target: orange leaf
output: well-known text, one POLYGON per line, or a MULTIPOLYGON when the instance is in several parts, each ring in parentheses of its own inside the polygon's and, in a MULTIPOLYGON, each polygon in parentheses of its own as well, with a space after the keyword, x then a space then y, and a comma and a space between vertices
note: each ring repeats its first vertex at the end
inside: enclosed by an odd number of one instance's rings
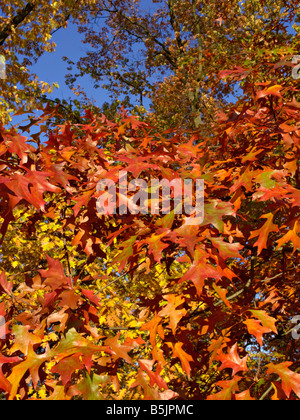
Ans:
POLYGON ((235 376, 237 372, 244 371, 248 371, 247 362, 247 360, 248 356, 247 356, 242 359, 239 357, 238 352, 238 347, 237 342, 231 349, 229 353, 228 354, 224 354, 224 353, 217 357, 216 356, 216 360, 218 360, 222 362, 222 366, 218 369, 222 370, 227 368, 231 368, 232 370, 232 375, 235 376))
POLYGON ((228 293, 227 290, 223 289, 215 284, 213 284, 213 287, 216 292, 220 297, 227 307, 230 308, 232 307, 230 303, 226 297, 227 293, 228 293))
POLYGON ((282 95, 280 94, 280 90, 284 88, 280 85, 275 85, 263 90, 258 92, 256 96, 257 99, 263 98, 266 96, 271 95, 276 96, 280 98, 282 98, 282 95))
POLYGON ((271 331, 270 329, 262 326, 259 320, 249 319, 243 322, 247 326, 249 334, 254 335, 261 347, 263 344, 263 334, 266 333, 270 333, 271 331))
POLYGON ((109 347, 113 351, 115 359, 121 358, 125 360, 127 363, 131 364, 133 363, 131 358, 128 354, 129 351, 134 350, 132 349, 136 346, 133 345, 121 344, 119 342, 120 332, 118 335, 113 338, 110 338, 105 341, 105 346, 109 347))
POLYGON ((268 369, 267 373, 272 374, 274 373, 280 376, 282 383, 282 388, 288 398, 289 398, 292 391, 294 391, 296 395, 300 398, 300 374, 293 372, 288 368, 294 363, 290 362, 286 362, 276 365, 272 363, 267 365, 268 369))
POLYGON ((294 254, 297 250, 298 248, 300 251, 300 238, 298 235, 299 232, 300 234, 300 222, 296 220, 293 230, 289 230, 286 235, 285 235, 280 239, 276 242, 278 243, 277 249, 281 248, 280 247, 286 243, 291 241, 293 244, 294 248, 293 252, 294 254))
POLYGON ((3 289, 3 291, 9 295, 11 295, 13 287, 13 283, 12 282, 8 282, 6 276, 5 272, 3 271, 0 276, 0 290, 3 289))
POLYGON ((220 273, 211 265, 206 262, 208 254, 199 249, 195 250, 195 258, 190 268, 184 275, 180 280, 179 283, 180 284, 188 280, 192 281, 194 285, 197 290, 198 295, 201 295, 205 282, 206 278, 211 278, 220 279, 221 277, 220 273))
POLYGON ((170 321, 169 325, 172 330, 172 331, 175 336, 177 326, 182 317, 186 315, 187 311, 183 309, 178 310, 177 308, 182 305, 185 301, 182 297, 174 295, 167 295, 162 297, 168 301, 168 303, 158 315, 161 317, 169 316, 170 320, 170 321))
POLYGON ((251 397, 250 390, 245 390, 247 391, 244 391, 240 393, 235 395, 236 400, 240 400, 244 401, 255 400, 255 399, 251 397))
POLYGON ((174 347, 173 348, 173 356, 179 358, 181 362, 183 370, 186 372, 188 379, 190 379, 190 371, 191 373, 190 363, 188 363, 193 361, 193 358, 182 349, 183 343, 176 343, 174 347))
POLYGON ((239 243, 232 243, 226 242, 221 238, 213 238, 211 237, 209 238, 215 247, 217 248, 219 252, 221 257, 225 260, 229 258, 236 258, 241 259, 242 257, 239 253, 240 250, 243 249, 243 245, 239 243))
POLYGON ((228 400, 232 400, 232 396, 236 393, 235 392, 239 390, 238 383, 243 378, 235 376, 232 380, 226 381, 220 381, 216 383, 216 385, 222 388, 223 388, 223 390, 215 394, 211 395, 206 399, 210 400, 220 400, 224 401, 228 400))
POLYGON ((275 324, 277 321, 276 319, 269 316, 266 311, 258 310, 250 310, 250 311, 255 317, 261 321, 263 326, 270 329, 273 332, 277 334, 278 334, 277 328, 276 328, 275 324))
POLYGON ((159 387, 159 388, 167 390, 168 388, 167 384, 166 383, 160 375, 161 369, 162 371, 161 363, 158 363, 157 367, 155 372, 153 372, 153 366, 155 362, 154 360, 139 360, 139 362, 141 369, 145 371, 148 375, 150 379, 150 385, 151 387, 155 385, 156 383, 159 387))
POLYGON ((252 232, 250 237, 248 238, 251 239, 258 236, 259 236, 259 239, 255 242, 254 246, 258 246, 258 255, 260 255, 263 249, 267 249, 267 245, 268 237, 271 232, 278 232, 279 230, 278 226, 273 223, 274 214, 270 213, 269 213, 262 216, 260 217, 266 219, 267 219, 267 221, 261 228, 257 230, 252 232))
POLYGON ((149 238, 144 241, 149 245, 149 254, 152 254, 155 261, 160 262, 162 258, 162 254, 163 250, 167 248, 169 246, 168 244, 161 241, 162 237, 163 238, 170 232, 169 229, 160 229, 158 235, 154 234, 149 238))

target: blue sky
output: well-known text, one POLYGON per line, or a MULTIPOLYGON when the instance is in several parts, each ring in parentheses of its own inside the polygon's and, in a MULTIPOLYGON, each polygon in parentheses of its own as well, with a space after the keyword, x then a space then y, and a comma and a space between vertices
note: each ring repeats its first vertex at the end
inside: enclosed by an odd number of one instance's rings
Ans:
MULTIPOLYGON (((68 65, 62 58, 66 56, 76 63, 80 57, 84 56, 89 47, 80 41, 84 38, 78 33, 76 25, 69 23, 66 29, 61 29, 53 35, 52 39, 57 45, 55 52, 50 53, 46 53, 29 69, 37 74, 40 80, 51 84, 55 82, 59 83, 59 89, 55 89, 53 93, 47 96, 53 99, 58 98, 67 100, 70 98, 76 98, 72 91, 65 83, 65 76, 68 72, 68 65)), ((93 86, 93 80, 88 76, 79 79, 77 83, 81 86, 91 100, 96 100, 96 105, 101 106, 105 102, 111 101, 108 91, 100 88, 96 89, 93 86)), ((153 3, 151 0, 141 0, 141 5, 144 10, 153 12, 160 4, 153 3)), ((150 102, 145 100, 145 106, 149 108, 150 102)))
MULTIPOLYGON (((65 74, 69 72, 67 69, 68 65, 62 58, 66 56, 76 63, 80 57, 84 56, 89 47, 81 42, 83 36, 78 33, 76 25, 69 23, 66 29, 61 29, 54 35, 52 40, 57 44, 55 52, 50 53, 46 53, 29 69, 38 75, 39 80, 47 82, 50 84, 57 82, 59 86, 52 94, 48 96, 52 99, 58 98, 67 100, 76 98, 72 91, 65 83, 65 74)), ((106 102, 112 102, 107 90, 101 88, 95 89, 93 86, 93 80, 88 76, 79 79, 78 83, 92 101, 95 100, 95 104, 100 107, 106 102)), ((141 4, 144 9, 152 12, 162 4, 152 2, 152 0, 141 0, 141 4)), ((145 107, 150 108, 150 100, 145 100, 145 107)))
MULTIPOLYGON (((40 58, 36 64, 31 67, 31 70, 37 74, 40 80, 47 82, 51 84, 55 82, 59 83, 59 89, 54 90, 53 94, 48 96, 53 99, 58 98, 68 100, 70 97, 75 98, 75 96, 70 88, 65 84, 64 75, 69 72, 67 69, 68 65, 62 58, 66 56, 75 62, 82 56, 84 55, 86 46, 81 42, 82 36, 77 31, 77 27, 70 23, 66 29, 61 29, 55 34, 54 34, 52 39, 57 45, 55 52, 50 53, 46 53, 40 58)), ((109 100, 109 94, 103 89, 94 90, 92 79, 86 76, 78 82, 90 98, 96 100, 98 105, 100 105, 109 100)))

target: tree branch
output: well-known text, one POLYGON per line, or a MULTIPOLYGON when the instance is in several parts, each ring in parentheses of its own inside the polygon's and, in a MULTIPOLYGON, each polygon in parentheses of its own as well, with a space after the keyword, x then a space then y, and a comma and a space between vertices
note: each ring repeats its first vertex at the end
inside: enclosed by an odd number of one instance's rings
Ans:
MULTIPOLYGON (((177 64, 174 61, 171 53, 168 47, 155 36, 151 33, 149 29, 141 24, 140 22, 134 21, 129 17, 122 12, 118 10, 118 15, 128 21, 133 27, 135 26, 139 28, 144 32, 145 36, 149 37, 155 44, 161 47, 162 51, 162 53, 167 60, 171 64, 172 68, 177 68, 177 64)), ((136 34, 132 33, 130 34, 134 36, 138 38, 144 39, 136 34)), ((128 34, 131 31, 127 30, 128 34)))
MULTIPOLYGON (((244 293, 250 287, 251 283, 251 277, 244 287, 233 294, 227 297, 226 297, 228 301, 230 301, 236 298, 244 293)), ((206 312, 211 310, 211 308, 209 307, 198 311, 197 309, 192 312, 187 318, 189 320, 194 317, 202 314, 206 312)), ((283 273, 279 273, 273 277, 264 279, 265 280, 261 280, 261 282, 265 282, 273 280, 283 275, 283 273)), ((223 304, 224 304, 223 300, 220 300, 212 305, 215 307, 217 307, 223 304)))
POLYGON ((63 28, 65 23, 68 22, 72 15, 72 13, 76 8, 80 0, 76 0, 73 5, 72 9, 71 10, 65 17, 62 24, 59 27, 52 31, 51 36, 52 36, 61 29, 63 28))
POLYGON ((28 15, 33 11, 36 6, 33 2, 28 2, 26 6, 20 11, 18 12, 16 16, 12 18, 10 22, 1 30, 0 35, 0 46, 2 46, 5 42, 12 32, 12 28, 16 27, 25 20, 28 15))
POLYGON ((136 331, 140 329, 139 327, 114 327, 102 326, 100 327, 102 330, 117 331, 136 331))
POLYGON ((260 398, 260 399, 258 400, 263 401, 273 389, 273 385, 270 385, 270 386, 266 391, 260 398))
MULTIPOLYGON (((111 282, 101 289, 95 293, 97 295, 104 291, 104 290, 118 281, 125 277, 129 274, 134 271, 140 266, 144 263, 144 261, 137 264, 137 265, 128 271, 111 282)), ((94 278, 93 280, 95 280, 94 278)))
POLYGON ((180 26, 177 21, 176 18, 175 12, 174 10, 175 0, 168 0, 168 5, 170 18, 170 22, 175 34, 176 41, 179 49, 180 51, 184 44, 181 38, 180 33, 180 26))

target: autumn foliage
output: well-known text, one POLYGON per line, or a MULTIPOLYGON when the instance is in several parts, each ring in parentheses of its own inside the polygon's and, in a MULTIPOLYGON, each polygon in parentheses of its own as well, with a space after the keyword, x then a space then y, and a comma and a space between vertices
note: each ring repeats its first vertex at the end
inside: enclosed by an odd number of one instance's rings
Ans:
MULTIPOLYGON (((300 186, 300 99, 296 81, 291 80, 290 53, 282 48, 275 54, 266 51, 258 57, 257 51, 250 52, 246 63, 216 70, 207 83, 213 93, 239 82, 242 93, 236 103, 221 107, 215 100, 204 116, 210 124, 194 123, 195 105, 190 110, 190 121, 180 127, 164 128, 168 122, 162 114, 139 118, 122 109, 111 119, 100 112, 82 111, 78 123, 70 122, 61 112, 61 108, 48 105, 25 125, 11 128, 0 126, 0 249, 1 261, 0 288, 0 316, 5 322, 0 327, 0 394, 3 399, 62 400, 80 399, 87 400, 260 400, 300 400, 299 340, 292 339, 293 319, 299 314, 300 186), (98 214, 97 202, 103 192, 96 187, 103 178, 118 181, 120 171, 127 171, 129 180, 141 178, 149 182, 153 179, 203 179, 205 183, 204 218, 201 224, 189 224, 188 215, 168 214, 98 214)), ((156 92, 158 109, 164 97, 158 93, 168 88, 172 76, 156 92)), ((172 106, 166 101, 165 113, 172 113, 172 106)))
MULTIPOLYGON (((284 102, 280 92, 282 85, 258 86, 249 108, 219 115, 215 138, 209 142, 196 134, 157 132, 151 127, 123 113, 117 122, 87 114, 85 124, 74 126, 66 125, 53 131, 46 143, 37 146, 14 130, 1 129, 1 194, 2 240, 1 313, 6 319, 5 338, 1 340, 1 389, 10 398, 63 398, 81 397, 85 399, 124 398, 169 399, 176 398, 242 399, 259 397, 272 382, 276 394, 287 398, 300 397, 300 375, 289 368, 295 361, 296 369, 297 341, 292 341, 279 352, 271 347, 280 326, 285 332, 297 310, 297 293, 299 233, 299 196, 298 181, 299 138, 297 128, 287 124, 287 119, 298 120, 299 109, 296 101, 284 102), (200 226, 188 226, 184 215, 98 215, 96 207, 98 181, 104 177, 116 180, 121 169, 134 177, 175 179, 188 177, 205 179, 205 218, 200 226), (36 266, 27 255, 30 251, 37 257, 36 266)), ((51 117, 51 111, 47 110, 36 125, 51 117)))

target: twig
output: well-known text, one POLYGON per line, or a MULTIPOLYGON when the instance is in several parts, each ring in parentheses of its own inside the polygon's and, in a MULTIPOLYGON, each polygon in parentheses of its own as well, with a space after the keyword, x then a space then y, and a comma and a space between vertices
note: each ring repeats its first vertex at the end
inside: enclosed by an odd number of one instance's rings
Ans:
POLYGON ((101 326, 100 328, 103 330, 121 331, 135 331, 140 329, 137 327, 115 327, 101 326))
POLYGON ((260 398, 259 400, 262 400, 260 401, 264 400, 273 389, 273 385, 271 385, 267 390, 260 398))
MULTIPOLYGON (((227 297, 226 297, 228 301, 230 301, 236 298, 242 294, 249 288, 251 283, 251 279, 249 279, 249 280, 245 286, 246 287, 244 287, 233 294, 227 297)), ((199 311, 195 310, 189 315, 188 319, 190 319, 195 316, 197 316, 210 310, 210 308, 209 307, 199 311)), ((260 281, 265 282, 270 281, 282 276, 283 273, 280 273, 271 278, 267 278, 260 281)), ((224 303, 223 300, 220 300, 212 305, 215 307, 222 305, 224 303)))
MULTIPOLYGON (((74 283, 72 274, 70 261, 68 248, 67 247, 67 240, 64 229, 63 230, 63 235, 64 245, 65 255, 67 262, 68 273, 68 277, 71 278, 72 288, 74 285, 74 283)), ((62 211, 62 216, 64 220, 66 216, 66 211, 69 206, 65 206, 62 211)))
POLYGON ((260 350, 259 354, 259 358, 257 371, 255 376, 255 380, 258 381, 261 368, 262 357, 262 353, 260 350))
POLYGON ((141 262, 136 266, 116 279, 111 282, 107 285, 95 293, 96 295, 102 292, 107 288, 118 281, 125 277, 132 272, 136 270, 139 266, 143 264, 145 262, 141 262))

